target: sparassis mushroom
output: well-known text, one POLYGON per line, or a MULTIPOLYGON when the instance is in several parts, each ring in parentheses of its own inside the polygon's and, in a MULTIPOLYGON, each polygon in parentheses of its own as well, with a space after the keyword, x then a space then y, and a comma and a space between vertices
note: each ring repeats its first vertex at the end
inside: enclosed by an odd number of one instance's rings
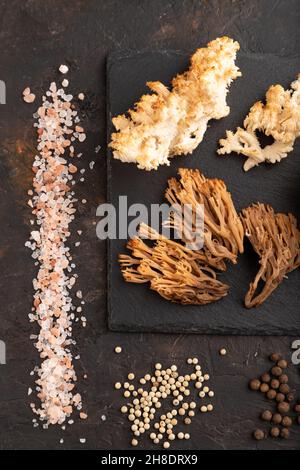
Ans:
POLYGON ((247 308, 256 307, 262 304, 271 294, 283 280, 287 274, 297 268, 300 264, 300 232, 297 228, 297 219, 291 214, 275 213, 273 207, 259 203, 242 210, 242 219, 246 235, 255 251, 259 256, 260 269, 256 275, 254 281, 250 283, 249 289, 245 297, 245 305, 247 308), (262 280, 264 284, 263 287, 258 293, 259 284, 262 280))
POLYGON ((219 141, 220 147, 217 152, 221 155, 228 154, 232 152, 245 155, 248 158, 244 164, 244 170, 247 171, 253 167, 265 161, 271 163, 275 163, 286 157, 293 150, 294 142, 300 135, 300 74, 297 79, 291 84, 291 88, 286 90, 279 84, 270 86, 266 94, 266 104, 259 101, 252 106, 248 115, 244 121, 244 128, 238 127, 235 133, 228 130, 226 132, 226 138, 219 141), (267 145, 262 148, 256 133, 258 131, 262 132, 267 136, 273 137, 274 141, 271 145, 267 145))
POLYGON ((173 79, 171 91, 159 81, 148 82, 147 86, 155 93, 143 95, 134 108, 128 111, 128 116, 124 115, 115 116, 112 120, 116 132, 112 134, 109 146, 113 149, 113 157, 124 162, 131 162, 136 163, 139 169, 149 170, 157 169, 159 165, 170 165, 169 158, 178 155, 191 153, 201 142, 207 128, 208 121, 212 119, 219 119, 229 114, 230 109, 226 102, 229 84, 241 74, 235 63, 236 55, 240 44, 227 37, 221 37, 210 42, 206 47, 198 49, 191 58, 191 64, 189 70, 173 79))

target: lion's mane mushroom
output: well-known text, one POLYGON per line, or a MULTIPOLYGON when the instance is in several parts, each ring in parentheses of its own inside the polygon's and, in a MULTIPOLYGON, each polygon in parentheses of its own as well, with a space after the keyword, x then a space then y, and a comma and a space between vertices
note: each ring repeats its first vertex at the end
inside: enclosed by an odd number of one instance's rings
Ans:
POLYGON ((124 278, 127 282, 142 283, 150 282, 150 288, 158 293, 164 298, 173 302, 184 304, 194 304, 198 305, 205 304, 218 300, 227 295, 229 287, 225 284, 217 280, 215 271, 209 267, 202 264, 202 257, 198 252, 186 249, 183 245, 175 241, 170 240, 159 234, 151 228, 142 223, 139 229, 139 236, 152 240, 152 247, 145 243, 141 238, 137 237, 130 240, 127 244, 127 248, 132 252, 132 256, 123 254, 119 255, 119 260, 124 278))
MULTIPOLYGON (((203 205, 204 211, 204 245, 199 255, 203 258, 203 262, 222 271, 226 270, 226 260, 236 263, 238 253, 243 253, 243 244, 244 232, 242 223, 236 211, 230 194, 227 190, 225 183, 221 180, 217 179, 207 179, 199 170, 183 169, 179 169, 179 173, 180 179, 172 178, 168 181, 168 187, 165 193, 166 198, 171 205, 179 204, 181 206, 190 204, 195 214, 197 211, 197 205, 203 205)), ((195 227, 190 224, 185 225, 184 216, 181 222, 171 216, 169 223, 176 230, 180 229, 184 243, 193 238, 195 227), (189 226, 193 233, 186 233, 189 226)))
POLYGON ((112 134, 109 146, 113 149, 113 158, 126 162, 133 162, 137 164, 138 168, 148 170, 157 169, 159 165, 170 165, 169 158, 178 155, 191 153, 199 144, 202 140, 207 128, 208 121, 212 119, 219 119, 228 115, 230 110, 226 102, 229 84, 241 74, 235 63, 236 54, 239 48, 239 44, 228 37, 221 37, 210 42, 207 47, 198 49, 191 58, 191 64, 189 70, 182 74, 176 76, 172 81, 171 91, 159 81, 146 83, 153 93, 142 96, 135 108, 128 111, 128 116, 124 115, 115 116, 112 120, 116 132, 112 134))
POLYGON ((275 213, 272 207, 264 204, 258 203, 247 208, 242 211, 242 219, 244 226, 246 235, 260 259, 260 268, 245 297, 245 305, 247 308, 256 307, 263 303, 282 281, 286 274, 297 268, 300 264, 300 232, 297 228, 297 220, 292 214, 275 213), (257 293, 260 281, 264 281, 264 285, 260 293, 257 293))
POLYGON ((291 85, 291 89, 286 90, 280 85, 272 85, 268 90, 266 94, 266 105, 259 101, 252 106, 248 115, 244 121, 244 127, 245 129, 238 127, 235 133, 231 131, 226 131, 226 138, 220 140, 220 147, 217 152, 221 155, 228 154, 232 152, 245 155, 247 159, 244 165, 244 170, 247 171, 253 167, 265 161, 272 163, 278 162, 285 157, 293 150, 294 142, 300 135, 300 74, 296 80, 291 85), (256 134, 257 131, 263 132, 267 136, 272 136, 275 142, 262 148, 256 134))

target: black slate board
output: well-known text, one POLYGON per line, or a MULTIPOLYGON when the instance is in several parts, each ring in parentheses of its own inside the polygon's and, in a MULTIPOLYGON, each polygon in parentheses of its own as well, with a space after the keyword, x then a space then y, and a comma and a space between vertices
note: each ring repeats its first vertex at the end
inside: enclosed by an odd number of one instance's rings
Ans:
MULTIPOLYGON (((137 202, 147 204, 164 202, 163 195, 168 177, 175 176, 179 167, 200 168, 206 176, 222 178, 231 192, 238 211, 256 201, 270 203, 276 211, 293 212, 300 221, 299 201, 300 197, 300 141, 296 143, 293 153, 278 165, 261 165, 246 174, 243 170, 244 157, 232 155, 222 158, 216 155, 217 141, 225 135, 225 129, 234 129, 241 124, 252 104, 259 99, 263 99, 267 88, 273 83, 280 83, 286 87, 295 79, 300 69, 300 57, 287 58, 271 54, 257 55, 244 55, 240 52, 237 62, 244 75, 232 84, 228 98, 231 111, 230 116, 218 121, 211 121, 203 141, 191 156, 175 157, 169 167, 161 167, 158 171, 146 172, 137 169, 135 165, 122 163, 113 159, 108 150, 108 200, 118 207, 118 195, 127 195, 129 205, 137 202)), ((125 251, 126 240, 113 240, 108 243, 108 303, 109 329, 119 331, 162 332, 247 335, 300 335, 299 288, 300 270, 293 272, 263 305, 256 309, 246 310, 243 305, 244 295, 258 268, 257 259, 250 246, 246 245, 246 251, 239 259, 238 264, 231 267, 219 278, 229 283, 231 287, 229 295, 221 301, 205 306, 183 306, 170 303, 144 285, 124 283, 117 260, 118 254, 125 251)), ((167 84, 173 76, 187 68, 190 54, 176 51, 145 51, 137 53, 128 51, 110 54, 107 65, 108 93, 108 141, 112 130, 111 117, 124 112, 146 91, 145 81, 160 80, 167 84)))

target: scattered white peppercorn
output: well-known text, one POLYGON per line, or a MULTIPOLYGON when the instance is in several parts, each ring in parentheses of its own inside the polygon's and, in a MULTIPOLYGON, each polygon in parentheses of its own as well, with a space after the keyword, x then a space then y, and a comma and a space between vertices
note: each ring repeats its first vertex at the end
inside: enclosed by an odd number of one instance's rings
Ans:
MULTIPOLYGON (((141 385, 145 386, 149 383, 147 391, 141 387, 136 390, 133 383, 125 382, 123 383, 123 395, 126 399, 133 395, 132 403, 128 403, 120 407, 121 413, 126 414, 130 423, 131 431, 134 438, 130 443, 134 446, 138 445, 137 437, 138 437, 149 431, 148 435, 154 444, 161 444, 164 449, 170 448, 170 443, 176 439, 190 439, 189 433, 176 433, 175 428, 180 422, 186 425, 190 425, 197 409, 197 405, 196 401, 187 401, 190 395, 192 386, 199 390, 198 396, 203 399, 206 395, 213 397, 214 393, 207 385, 203 386, 203 382, 209 380, 209 374, 203 374, 201 367, 198 363, 198 359, 194 357, 187 360, 187 363, 193 365, 194 372, 188 373, 184 375, 180 375, 175 364, 164 370, 161 363, 156 363, 153 375, 147 374, 137 380, 141 385), (166 398, 171 395, 174 408, 161 415, 155 423, 153 423, 156 414, 162 405, 162 401, 166 398), (155 432, 149 430, 154 428, 155 432)), ((199 409, 202 412, 213 411, 213 404, 201 405, 199 409)), ((128 381, 133 381, 136 375, 130 371, 127 376, 128 381)), ((116 382, 115 389, 121 389, 122 383, 116 382)), ((119 346, 116 346, 115 350, 118 354, 123 349, 119 346)))

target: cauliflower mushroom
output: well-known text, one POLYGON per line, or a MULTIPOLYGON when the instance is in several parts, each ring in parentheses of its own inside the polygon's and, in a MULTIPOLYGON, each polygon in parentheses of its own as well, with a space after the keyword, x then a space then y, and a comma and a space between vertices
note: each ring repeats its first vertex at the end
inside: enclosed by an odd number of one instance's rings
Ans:
POLYGON ((266 104, 259 101, 252 106, 248 115, 244 121, 244 129, 239 126, 234 134, 232 131, 226 130, 226 139, 219 139, 220 147, 217 151, 219 155, 227 154, 234 152, 244 155, 248 158, 244 164, 244 170, 247 171, 253 167, 265 161, 271 163, 279 162, 284 158, 293 150, 294 142, 300 135, 300 74, 295 82, 293 82, 290 89, 286 90, 280 85, 272 85, 268 90, 266 94, 266 104), (262 132, 267 136, 271 136, 274 140, 273 143, 262 148, 257 135, 257 131, 262 132))
POLYGON ((230 110, 226 102, 228 88, 232 81, 242 74, 235 64, 236 54, 239 49, 239 44, 228 37, 221 37, 210 42, 207 47, 198 49, 191 58, 191 64, 189 70, 173 79, 171 91, 159 81, 146 83, 154 94, 145 94, 135 105, 134 109, 130 109, 127 116, 123 114, 112 119, 116 132, 112 133, 109 147, 113 148, 113 157, 124 162, 135 162, 139 169, 150 170, 156 169, 161 165, 170 165, 169 159, 175 155, 188 154, 194 150, 202 140, 207 128, 208 121, 212 119, 219 119, 228 115, 230 110))

